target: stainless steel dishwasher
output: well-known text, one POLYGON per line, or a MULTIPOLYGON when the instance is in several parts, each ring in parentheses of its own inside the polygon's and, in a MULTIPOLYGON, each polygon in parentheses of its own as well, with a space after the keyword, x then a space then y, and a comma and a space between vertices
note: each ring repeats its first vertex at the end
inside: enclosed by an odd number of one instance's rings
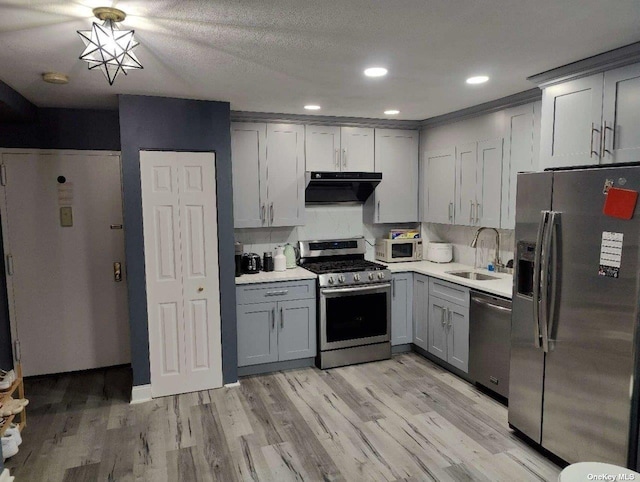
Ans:
POLYGON ((509 380, 511 319, 511 301, 506 299, 471 290, 470 321, 470 345, 469 374, 475 382, 495 392, 504 397, 508 398, 509 380))

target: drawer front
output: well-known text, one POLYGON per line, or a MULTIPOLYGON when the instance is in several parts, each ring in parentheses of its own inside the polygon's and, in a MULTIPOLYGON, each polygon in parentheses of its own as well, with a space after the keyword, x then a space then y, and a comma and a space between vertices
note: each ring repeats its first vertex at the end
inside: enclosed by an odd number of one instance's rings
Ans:
POLYGON ((260 283, 238 286, 236 288, 236 303, 239 305, 275 301, 284 301, 316 298, 316 284, 315 280, 299 280, 301 281, 265 283, 260 283))
POLYGON ((468 288, 452 283, 433 278, 430 278, 430 285, 429 290, 430 296, 434 296, 451 302, 461 306, 468 307, 469 305, 469 288, 468 288))

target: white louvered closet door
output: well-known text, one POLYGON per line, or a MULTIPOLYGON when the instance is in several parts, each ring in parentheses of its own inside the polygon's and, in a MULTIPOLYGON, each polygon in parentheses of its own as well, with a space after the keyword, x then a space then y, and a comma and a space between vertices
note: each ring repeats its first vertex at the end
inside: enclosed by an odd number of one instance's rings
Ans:
POLYGON ((213 153, 140 151, 145 254, 152 397, 210 389, 222 386, 221 347, 215 170, 215 158, 213 153))

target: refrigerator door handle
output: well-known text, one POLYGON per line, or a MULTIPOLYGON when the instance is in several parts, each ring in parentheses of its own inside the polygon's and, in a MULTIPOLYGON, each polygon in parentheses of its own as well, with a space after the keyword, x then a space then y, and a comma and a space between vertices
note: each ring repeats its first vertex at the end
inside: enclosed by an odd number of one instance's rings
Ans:
POLYGON ((547 352, 552 348, 555 341, 552 337, 554 332, 555 312, 558 284, 559 251, 558 235, 561 219, 561 212, 552 212, 549 229, 551 242, 551 265, 549 289, 550 296, 548 313, 547 318, 547 352))
POLYGON ((554 212, 548 212, 547 224, 544 233, 544 237, 541 261, 540 275, 541 285, 539 314, 539 323, 541 330, 542 348, 545 353, 549 353, 549 274, 551 259, 551 254, 553 226, 554 212), (542 314, 542 320, 540 320, 540 314, 542 314))
POLYGON ((539 222, 534 257, 533 280, 532 307, 533 305, 534 335, 534 344, 536 348, 542 348, 541 341, 540 316, 540 289, 541 267, 542 247, 545 230, 550 211, 541 211, 540 221, 539 222))

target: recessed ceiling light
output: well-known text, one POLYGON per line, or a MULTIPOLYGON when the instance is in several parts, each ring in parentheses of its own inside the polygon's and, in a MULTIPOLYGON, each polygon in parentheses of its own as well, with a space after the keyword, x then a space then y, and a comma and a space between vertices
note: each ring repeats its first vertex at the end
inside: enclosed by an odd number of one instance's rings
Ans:
POLYGON ((391 109, 389 110, 385 110, 384 113, 386 115, 397 115, 401 112, 399 110, 391 109))
POLYGON ((309 110, 319 110, 322 108, 318 105, 306 105, 305 104, 304 109, 309 110))
POLYGON ((381 67, 372 67, 364 70, 364 74, 369 77, 380 77, 385 76, 388 72, 389 71, 385 68, 381 67))
POLYGON ((481 84, 487 82, 490 78, 486 76, 475 76, 467 79, 466 82, 468 84, 481 84))

